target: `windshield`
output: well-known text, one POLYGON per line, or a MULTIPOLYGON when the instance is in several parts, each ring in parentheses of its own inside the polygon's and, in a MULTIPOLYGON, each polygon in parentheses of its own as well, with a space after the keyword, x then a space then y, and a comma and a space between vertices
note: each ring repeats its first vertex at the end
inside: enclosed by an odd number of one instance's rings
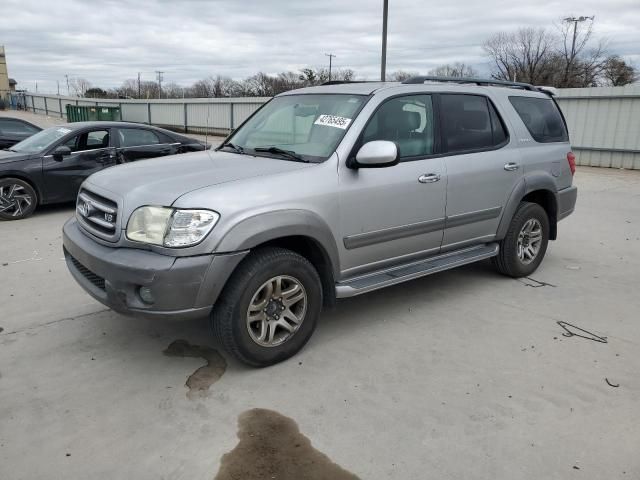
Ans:
POLYGON ((72 131, 71 129, 64 127, 52 127, 41 131, 34 135, 16 144, 9 149, 13 151, 27 153, 35 153, 40 152, 50 147, 55 142, 72 131))
POLYGON ((325 161, 334 151, 351 123, 366 101, 367 97, 362 95, 326 94, 277 96, 262 108, 227 140, 240 151, 257 151, 261 154, 270 146, 269 154, 295 160, 291 155, 278 154, 277 149, 285 150, 296 155, 306 161, 325 161))

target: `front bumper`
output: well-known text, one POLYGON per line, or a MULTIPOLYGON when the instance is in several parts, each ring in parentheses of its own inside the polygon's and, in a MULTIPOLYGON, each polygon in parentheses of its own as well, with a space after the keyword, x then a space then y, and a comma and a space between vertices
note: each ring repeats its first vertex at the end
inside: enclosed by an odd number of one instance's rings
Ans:
POLYGON ((81 231, 76 219, 72 218, 63 226, 63 246, 66 263, 74 279, 95 299, 116 311, 124 314, 147 317, 196 318, 208 315, 231 273, 248 252, 240 252, 228 254, 212 254, 184 257, 173 257, 141 249, 110 247, 100 244, 81 231), (155 300, 152 304, 145 303, 139 295, 139 287, 149 287, 155 300))
POLYGON ((558 212, 557 219, 558 221, 563 219, 570 215, 574 211, 577 198, 577 186, 571 186, 561 190, 557 192, 558 212))

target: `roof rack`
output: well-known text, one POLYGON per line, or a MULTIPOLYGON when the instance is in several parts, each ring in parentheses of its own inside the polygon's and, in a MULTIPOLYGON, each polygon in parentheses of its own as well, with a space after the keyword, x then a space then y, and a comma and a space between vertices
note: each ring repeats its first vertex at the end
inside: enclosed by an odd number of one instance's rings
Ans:
POLYGON ((493 79, 481 79, 475 78, 453 77, 429 76, 415 76, 417 77, 412 77, 402 82, 404 84, 421 84, 427 81, 432 82, 454 83, 463 84, 475 84, 479 86, 500 86, 523 89, 533 91, 540 91, 537 87, 527 83, 515 82, 493 79))
POLYGON ((379 81, 361 80, 331 80, 325 82, 320 85, 325 86, 330 85, 349 84, 370 83, 379 83, 379 81))

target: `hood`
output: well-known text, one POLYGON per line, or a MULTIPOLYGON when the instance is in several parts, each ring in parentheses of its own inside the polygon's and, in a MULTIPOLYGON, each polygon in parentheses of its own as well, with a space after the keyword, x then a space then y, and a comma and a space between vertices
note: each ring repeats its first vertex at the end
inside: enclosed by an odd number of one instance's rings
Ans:
POLYGON ((126 210, 149 204, 170 206, 179 197, 194 190, 215 185, 254 177, 296 170, 313 165, 280 159, 270 158, 208 150, 204 151, 145 160, 109 168, 94 174, 86 181, 88 186, 93 185, 114 194, 122 200, 126 210))
POLYGON ((19 152, 15 152, 4 150, 0 150, 0 164, 18 161, 25 160, 29 158, 31 154, 19 152))

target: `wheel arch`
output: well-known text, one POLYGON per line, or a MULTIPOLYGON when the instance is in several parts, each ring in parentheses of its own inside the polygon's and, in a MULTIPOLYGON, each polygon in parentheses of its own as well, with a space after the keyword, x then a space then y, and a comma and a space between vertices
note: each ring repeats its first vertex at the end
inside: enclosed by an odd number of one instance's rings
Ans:
POLYGON ((246 219, 234 226, 222 239, 216 248, 219 252, 251 250, 267 246, 275 246, 288 249, 302 255, 313 264, 321 277, 323 292, 323 302, 325 306, 330 307, 335 303, 335 283, 339 270, 339 261, 338 250, 333 236, 329 227, 318 215, 308 211, 300 210, 287 210, 260 214, 246 219))
POLYGON ((549 236, 550 241, 557 239, 557 216, 558 212, 557 191, 556 185, 553 177, 549 174, 534 174, 524 177, 516 186, 513 190, 505 206, 504 212, 499 225, 496 237, 497 241, 503 239, 506 233, 519 204, 524 201, 539 204, 544 208, 548 216, 550 229, 549 236))
POLYGON ((22 172, 5 171, 0 173, 0 180, 15 178, 23 181, 30 185, 36 193, 37 197, 37 205, 41 205, 43 202, 43 196, 42 192, 37 183, 33 181, 30 177, 22 172))

